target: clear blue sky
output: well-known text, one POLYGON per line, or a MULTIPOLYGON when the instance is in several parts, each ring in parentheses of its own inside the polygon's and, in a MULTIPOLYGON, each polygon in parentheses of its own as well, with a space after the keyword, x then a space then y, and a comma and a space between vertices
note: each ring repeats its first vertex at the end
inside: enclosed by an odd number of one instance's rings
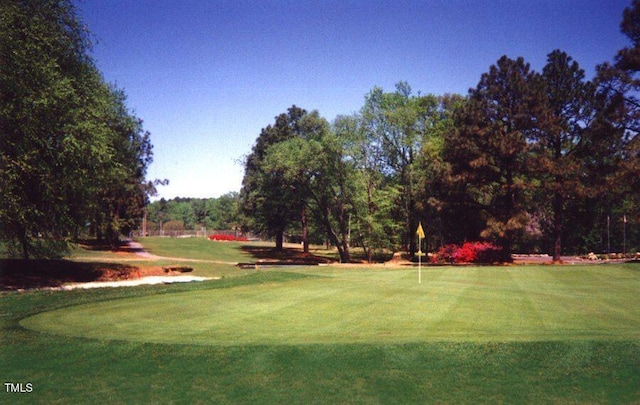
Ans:
POLYGON ((129 106, 152 135, 154 158, 147 177, 170 179, 170 186, 159 187, 159 197, 216 197, 230 191, 239 191, 243 174, 242 157, 248 154, 261 129, 274 122, 274 117, 294 104, 309 110, 317 109, 328 120, 360 110, 365 96, 375 85, 392 92, 395 82, 406 81, 420 94, 466 93, 503 54, 513 58, 521 56, 536 70, 542 70, 548 53, 559 48, 574 58, 592 79, 597 64, 612 60, 616 52, 629 42, 618 30, 624 8, 630 5, 631 0, 456 0, 406 1, 344 0, 318 1, 166 0, 77 0, 78 12, 96 39, 93 55, 106 80, 125 90, 129 106))

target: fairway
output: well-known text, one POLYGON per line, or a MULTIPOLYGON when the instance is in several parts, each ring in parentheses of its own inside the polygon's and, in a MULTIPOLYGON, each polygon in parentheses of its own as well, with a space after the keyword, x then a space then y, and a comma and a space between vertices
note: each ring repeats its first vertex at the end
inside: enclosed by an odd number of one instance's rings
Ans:
POLYGON ((636 266, 439 267, 423 270, 422 284, 418 284, 416 268, 389 269, 360 269, 333 267, 297 268, 289 271, 297 273, 291 280, 218 289, 206 289, 159 295, 152 295, 74 306, 38 314, 23 320, 20 325, 33 330, 70 336, 142 342, 223 346, 240 345, 278 345, 356 343, 379 344, 414 343, 443 341, 484 342, 592 340, 637 340, 640 336, 640 273, 636 266))

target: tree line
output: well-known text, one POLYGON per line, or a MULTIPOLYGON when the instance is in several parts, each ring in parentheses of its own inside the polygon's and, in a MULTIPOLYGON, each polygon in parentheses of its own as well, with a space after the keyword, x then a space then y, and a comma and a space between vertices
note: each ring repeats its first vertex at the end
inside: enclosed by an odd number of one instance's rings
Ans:
POLYGON ((163 198, 149 204, 146 209, 147 219, 146 229, 149 233, 164 232, 205 229, 210 230, 235 230, 240 228, 240 221, 238 205, 239 201, 239 192, 229 192, 217 198, 177 198, 167 200, 163 198))
POLYGON ((295 105, 275 118, 275 122, 262 129, 246 159, 240 201, 246 227, 275 239, 277 248, 282 248, 285 233, 299 234, 306 251, 312 239, 328 240, 337 248, 342 262, 349 262, 351 246, 361 246, 370 260, 381 249, 405 249, 413 255, 417 250, 415 232, 420 220, 425 227, 429 250, 450 243, 481 240, 490 241, 501 247, 506 261, 514 251, 551 253, 555 261, 563 254, 626 248, 637 249, 640 242, 637 225, 640 220, 640 139, 637 135, 640 122, 640 56, 640 1, 636 0, 624 11, 621 29, 631 44, 618 52, 612 61, 598 65, 595 79, 587 80, 577 61, 561 50, 551 51, 541 72, 534 71, 523 58, 501 57, 466 95, 415 95, 407 82, 399 82, 391 93, 375 86, 366 96, 361 111, 328 121, 316 111, 308 111, 295 105))
POLYGON ((145 175, 152 158, 152 147, 149 133, 143 129, 142 121, 128 109, 124 91, 105 81, 89 54, 92 46, 89 32, 79 19, 72 0, 5 0, 0 4, 0 191, 0 245, 9 255, 26 258, 39 257, 60 257, 66 253, 68 241, 89 233, 112 244, 117 244, 119 235, 137 227, 149 195, 154 192, 154 183, 146 182, 145 175))

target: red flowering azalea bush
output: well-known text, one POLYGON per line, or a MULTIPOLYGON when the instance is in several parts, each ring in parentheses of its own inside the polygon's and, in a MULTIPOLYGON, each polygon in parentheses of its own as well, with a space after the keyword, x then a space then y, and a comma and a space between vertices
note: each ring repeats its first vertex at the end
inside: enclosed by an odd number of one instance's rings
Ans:
POLYGON ((216 241, 238 241, 245 242, 249 240, 245 237, 237 237, 233 235, 217 234, 213 234, 208 237, 209 240, 216 241))
POLYGON ((436 263, 454 263, 455 261, 454 256, 456 252, 459 248, 456 244, 449 244, 441 247, 436 255, 431 256, 431 262, 435 264, 436 263))
POLYGON ((477 263, 499 263, 504 260, 502 247, 492 244, 488 242, 484 242, 477 249, 477 263))
POLYGON ((501 261, 501 248, 496 246, 489 242, 466 242, 456 253, 456 262, 461 263, 493 263, 501 261))
POLYGON ((443 246, 431 260, 434 263, 491 263, 500 262, 502 249, 488 242, 465 242, 461 247, 454 244, 443 246))
POLYGON ((457 248, 453 255, 454 262, 459 263, 473 263, 477 262, 478 258, 478 249, 477 243, 469 242, 465 242, 462 246, 457 248))

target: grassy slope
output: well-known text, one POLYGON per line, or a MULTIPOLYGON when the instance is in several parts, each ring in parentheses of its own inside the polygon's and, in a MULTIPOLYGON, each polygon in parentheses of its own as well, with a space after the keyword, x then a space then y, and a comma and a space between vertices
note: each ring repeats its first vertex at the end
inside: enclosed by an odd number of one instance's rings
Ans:
POLYGON ((139 239, 145 249, 152 254, 166 258, 153 260, 133 255, 119 255, 109 251, 99 251, 77 248, 73 250, 72 260, 91 263, 95 261, 121 263, 133 266, 188 266, 194 269, 193 275, 208 277, 233 277, 246 275, 250 272, 236 268, 235 263, 247 260, 247 254, 241 250, 242 244, 234 242, 213 242, 203 238, 170 238, 152 237, 139 239), (186 262, 175 258, 187 258, 186 262))
MULTIPOLYGON (((440 401, 461 403, 496 402, 524 403, 561 402, 631 403, 640 401, 640 341, 636 338, 613 340, 592 332, 626 324, 637 334, 639 273, 638 266, 612 266, 584 268, 546 267, 527 275, 498 268, 471 269, 465 278, 463 268, 448 274, 444 268, 429 269, 422 282, 436 294, 432 305, 441 305, 462 289, 460 305, 453 305, 441 320, 441 328, 454 329, 448 321, 451 315, 471 322, 475 315, 515 311, 538 315, 547 321, 537 323, 558 333, 561 340, 519 341, 454 341, 402 343, 384 342, 280 345, 254 344, 224 345, 162 344, 63 336, 23 329, 18 322, 41 312, 81 305, 113 301, 122 299, 147 300, 154 304, 180 296, 212 295, 233 298, 236 291, 265 291, 271 301, 288 285, 318 286, 310 274, 262 272, 245 277, 196 284, 64 292, 34 292, 0 296, 0 377, 4 381, 33 383, 33 394, 8 394, 0 390, 0 402, 129 403, 151 402, 286 403, 419 403, 440 401), (557 317, 572 320, 590 331, 578 339, 564 335, 565 325, 548 321, 557 317), (510 299, 510 304, 492 295, 496 286, 505 286, 499 294, 510 299), (548 299, 554 310, 543 308, 548 299)), ((336 270, 334 275, 323 271, 323 277, 342 276, 331 280, 360 287, 379 285, 383 272, 336 270)), ((406 287, 411 295, 416 276, 411 272, 397 272, 396 276, 407 274, 406 287)), ((527 322, 536 323, 536 316, 529 316, 527 322)))
POLYGON ((245 243, 237 242, 228 242, 210 241, 205 238, 171 238, 151 237, 149 238, 142 238, 139 240, 147 251, 158 256, 186 258, 202 260, 220 261, 234 263, 248 261, 250 257, 239 248, 245 243))

